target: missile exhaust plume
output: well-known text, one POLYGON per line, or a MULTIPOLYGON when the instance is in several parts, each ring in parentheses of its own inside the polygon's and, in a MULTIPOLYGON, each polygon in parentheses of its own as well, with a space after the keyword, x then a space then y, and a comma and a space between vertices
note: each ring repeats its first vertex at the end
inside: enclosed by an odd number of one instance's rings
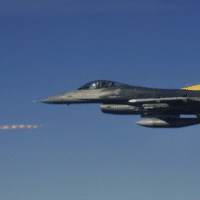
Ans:
POLYGON ((43 127, 43 125, 41 124, 36 125, 26 124, 16 124, 14 125, 0 125, 0 130, 9 130, 24 129, 35 129, 43 127))

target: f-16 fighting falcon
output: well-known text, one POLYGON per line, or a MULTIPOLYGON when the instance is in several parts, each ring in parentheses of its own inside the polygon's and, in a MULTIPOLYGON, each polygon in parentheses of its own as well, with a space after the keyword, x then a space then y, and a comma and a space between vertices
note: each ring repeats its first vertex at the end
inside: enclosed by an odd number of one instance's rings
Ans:
POLYGON ((110 114, 127 115, 132 115, 137 114, 146 119, 136 122, 136 124, 147 127, 160 128, 178 128, 198 124, 200 123, 200 85, 198 85, 180 89, 160 89, 143 87, 133 86, 107 80, 95 80, 97 81, 92 81, 84 85, 76 90, 72 92, 63 93, 55 96, 49 97, 45 99, 37 102, 52 104, 66 104, 91 103, 100 103, 102 112, 110 114), (196 118, 180 118, 180 115, 196 115, 196 118))

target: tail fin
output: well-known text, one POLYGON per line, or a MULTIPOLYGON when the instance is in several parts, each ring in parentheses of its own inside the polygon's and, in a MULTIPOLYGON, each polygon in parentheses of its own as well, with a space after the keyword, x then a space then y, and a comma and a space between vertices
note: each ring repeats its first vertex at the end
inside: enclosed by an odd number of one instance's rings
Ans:
POLYGON ((187 87, 187 85, 185 88, 181 88, 181 89, 190 90, 200 90, 200 85, 193 85, 195 86, 191 86, 187 87))

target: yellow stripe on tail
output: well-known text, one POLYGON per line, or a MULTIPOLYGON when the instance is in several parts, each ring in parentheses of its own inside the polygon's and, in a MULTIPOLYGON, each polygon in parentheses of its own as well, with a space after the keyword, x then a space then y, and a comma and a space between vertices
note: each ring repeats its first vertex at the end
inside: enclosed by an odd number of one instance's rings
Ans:
POLYGON ((184 87, 186 88, 182 88, 180 89, 191 90, 200 90, 200 85, 193 85, 195 86, 184 87))

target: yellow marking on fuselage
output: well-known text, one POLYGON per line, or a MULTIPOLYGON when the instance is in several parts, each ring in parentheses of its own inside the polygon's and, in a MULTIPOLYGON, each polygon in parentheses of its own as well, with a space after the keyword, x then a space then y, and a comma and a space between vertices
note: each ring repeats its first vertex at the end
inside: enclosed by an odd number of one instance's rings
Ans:
POLYGON ((190 90, 200 90, 200 85, 196 85, 192 86, 183 88, 181 89, 190 90))

